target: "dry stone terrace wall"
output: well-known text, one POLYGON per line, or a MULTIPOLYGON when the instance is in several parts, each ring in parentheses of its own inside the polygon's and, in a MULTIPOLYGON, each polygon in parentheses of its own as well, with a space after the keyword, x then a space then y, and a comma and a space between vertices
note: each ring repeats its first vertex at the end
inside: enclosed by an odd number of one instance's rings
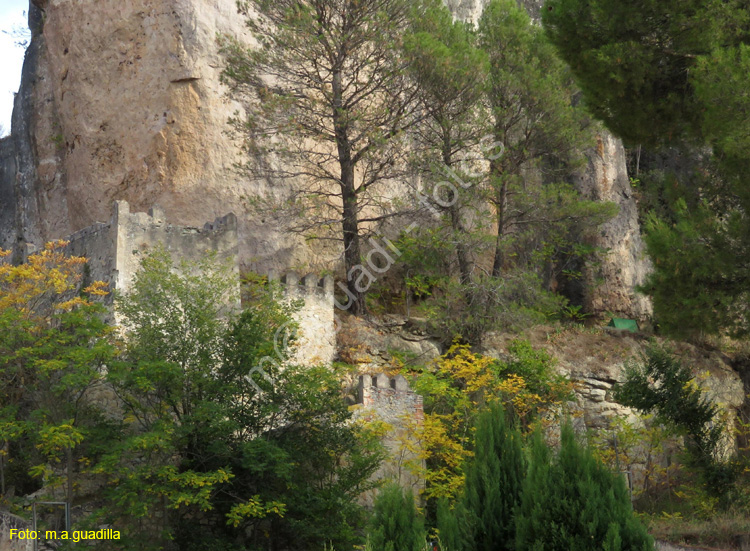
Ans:
POLYGON ((31 524, 23 519, 5 511, 0 511, 0 551, 33 551, 33 541, 29 539, 20 540, 18 539, 10 540, 10 529, 16 529, 21 530, 30 529, 31 524))

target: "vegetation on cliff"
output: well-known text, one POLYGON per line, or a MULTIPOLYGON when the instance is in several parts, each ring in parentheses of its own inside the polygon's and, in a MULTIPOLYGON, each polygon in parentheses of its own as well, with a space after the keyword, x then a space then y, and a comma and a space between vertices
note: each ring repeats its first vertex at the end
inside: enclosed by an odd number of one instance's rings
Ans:
MULTIPOLYGON (((748 179, 747 101, 744 92, 748 85, 748 42, 750 31, 747 4, 740 1, 649 2, 636 8, 611 0, 550 0, 542 18, 548 34, 576 76, 588 108, 620 136, 635 146, 668 146, 681 152, 683 166, 670 168, 643 178, 648 193, 656 198, 646 224, 648 251, 655 268, 644 288, 654 298, 654 314, 664 330, 679 336, 732 333, 739 336, 747 334, 748 272, 744 260, 748 250, 748 179)), ((674 155, 665 149, 658 154, 674 155)))
POLYGON ((575 168, 592 139, 590 123, 582 109, 571 104, 573 89, 569 72, 527 14, 512 1, 495 0, 489 4, 477 30, 454 20, 446 7, 437 0, 413 3, 390 0, 372 3, 340 3, 318 0, 307 2, 241 2, 241 13, 261 47, 250 47, 231 37, 221 39, 227 64, 223 76, 246 111, 231 122, 247 156, 243 166, 254 178, 270 178, 288 187, 275 196, 256 200, 260 213, 282 217, 288 229, 314 239, 332 239, 343 243, 345 309, 355 314, 367 313, 369 289, 404 251, 398 244, 383 253, 386 267, 371 262, 375 246, 364 241, 383 228, 401 224, 402 241, 433 255, 442 273, 427 272, 424 262, 402 265, 402 270, 417 272, 412 283, 429 280, 454 320, 466 313, 476 326, 466 325, 462 337, 475 341, 481 332, 502 325, 498 319, 480 320, 482 312, 496 312, 506 308, 554 315, 561 308, 547 300, 546 293, 566 279, 573 279, 596 249, 586 244, 592 230, 616 213, 612 205, 583 200, 563 178, 575 168))

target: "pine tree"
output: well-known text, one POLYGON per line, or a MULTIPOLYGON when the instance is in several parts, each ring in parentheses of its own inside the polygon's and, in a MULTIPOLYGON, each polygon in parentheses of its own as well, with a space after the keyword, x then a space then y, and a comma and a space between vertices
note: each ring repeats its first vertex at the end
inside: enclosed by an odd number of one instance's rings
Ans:
POLYGON ((560 452, 552 459, 540 435, 536 434, 532 445, 531 462, 528 476, 524 482, 522 495, 516 523, 516 551, 653 551, 653 541, 644 527, 633 514, 632 507, 624 481, 620 476, 609 471, 603 464, 596 460, 588 449, 580 445, 571 426, 567 424, 562 428, 560 452))
POLYGON ((675 146, 692 158, 698 148, 703 158, 694 172, 701 174, 700 183, 691 190, 686 177, 657 185, 674 187, 681 198, 667 207, 668 215, 648 220, 646 241, 649 255, 654 261, 654 271, 643 289, 653 297, 655 317, 664 331, 680 337, 696 334, 720 334, 727 331, 739 337, 749 332, 747 303, 750 295, 750 271, 745 260, 750 250, 750 199, 748 181, 750 103, 745 92, 750 86, 750 18, 746 1, 702 0, 672 0, 640 2, 637 6, 613 0, 549 0, 543 16, 545 30, 563 58, 572 68, 588 109, 626 142, 648 146, 675 146))
POLYGON ((374 514, 372 521, 370 533, 370 542, 373 551, 423 551, 426 539, 422 518, 418 515, 411 489, 404 492, 402 488, 396 484, 389 484, 382 489, 375 503, 374 514))
POLYGON ((586 120, 582 112, 571 104, 574 89, 571 75, 539 28, 532 24, 528 14, 513 0, 493 0, 487 5, 479 22, 480 45, 489 58, 490 68, 486 93, 491 112, 491 130, 495 142, 503 144, 502 153, 493 157, 490 165, 489 200, 495 211, 496 235, 492 276, 497 277, 511 266, 520 265, 519 259, 528 258, 530 250, 542 251, 538 241, 550 243, 549 235, 567 236, 566 228, 559 221, 585 220, 594 227, 614 214, 604 206, 581 200, 571 188, 559 183, 559 179, 580 160, 583 148, 593 143, 592 135, 584 130, 586 120), (530 169, 543 173, 542 183, 534 182, 529 176, 530 169), (525 240, 531 232, 536 239, 525 240))
MULTIPOLYGON (((634 143, 649 144, 699 136, 703 111, 706 105, 695 93, 695 66, 719 53, 747 41, 748 31, 747 7, 741 2, 717 0, 673 0, 640 2, 637 6, 612 0, 551 0, 543 13, 543 22, 547 33, 565 61, 570 64, 583 91, 586 104, 596 116, 604 121, 613 132, 634 143)), ((712 71, 718 75, 726 67, 717 67, 714 58, 712 71)), ((747 73, 743 78, 747 88, 747 73)))
POLYGON ((355 315, 366 314, 365 295, 373 277, 362 269, 361 242, 375 225, 399 213, 382 189, 387 182, 404 177, 406 147, 403 141, 406 131, 419 120, 417 90, 399 50, 415 3, 404 0, 388 0, 341 2, 337 0, 241 0, 236 3, 260 47, 251 47, 235 39, 226 39, 222 46, 228 63, 222 77, 245 110, 245 116, 231 121, 246 150, 251 176, 293 186, 290 196, 282 205, 275 200, 264 209, 266 216, 276 212, 289 230, 309 237, 341 240, 347 279, 348 310, 355 315))
MULTIPOLYGON (((419 101, 427 115, 424 121, 413 129, 417 151, 417 168, 422 177, 423 190, 417 192, 420 202, 426 203, 429 210, 441 216, 437 229, 421 237, 425 240, 436 237, 442 242, 450 243, 455 252, 455 259, 461 283, 465 285, 471 281, 474 268, 474 256, 481 245, 482 239, 470 217, 479 209, 480 192, 472 178, 471 159, 478 154, 482 138, 487 134, 486 121, 488 113, 482 101, 488 68, 486 54, 478 47, 476 35, 469 24, 454 20, 448 8, 439 0, 425 0, 422 12, 415 18, 412 31, 404 40, 410 73, 419 86, 419 101)), ((450 256, 441 258, 447 264, 452 264, 450 256)))
POLYGON ((476 551, 497 551, 514 549, 515 530, 515 511, 520 502, 522 485, 526 467, 522 449, 520 432, 517 428, 508 426, 502 404, 493 404, 478 420, 473 461, 467 470, 464 501, 472 522, 472 544, 469 548, 476 551))

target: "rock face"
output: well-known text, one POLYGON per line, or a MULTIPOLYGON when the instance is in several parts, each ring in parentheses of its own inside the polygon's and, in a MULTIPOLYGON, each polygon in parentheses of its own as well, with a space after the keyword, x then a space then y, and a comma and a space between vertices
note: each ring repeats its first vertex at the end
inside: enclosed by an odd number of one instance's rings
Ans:
MULTIPOLYGON (((228 100, 219 78, 222 62, 216 37, 218 33, 234 34, 250 40, 233 0, 194 1, 134 0, 125 3, 111 0, 33 0, 28 14, 33 37, 26 55, 21 87, 15 103, 11 137, 0 141, 0 246, 22 251, 24 242, 38 245, 108 219, 112 202, 127 200, 135 211, 143 211, 159 203, 170 221, 193 227, 230 211, 237 214, 241 240, 239 254, 242 266, 264 273, 292 268, 319 271, 331 268, 338 255, 290 236, 251 212, 249 200, 274 191, 270 182, 251 181, 238 174, 233 165, 242 157, 232 138, 227 135, 228 119, 240 106, 228 100)), ((591 308, 641 315, 649 310, 646 303, 632 296, 632 286, 641 280, 644 268, 634 203, 630 197, 621 144, 610 136, 604 136, 601 150, 591 155, 589 166, 579 182, 590 196, 621 203, 621 215, 603 230, 601 244, 613 250, 600 274, 608 288, 587 300, 591 308)), ((488 0, 445 0, 458 18, 476 22, 488 0)), ((535 18, 539 14, 540 1, 527 0, 522 3, 535 18)))
POLYGON ((601 256, 599 265, 589 269, 585 276, 586 289, 584 303, 587 311, 595 313, 609 312, 626 317, 632 317, 643 320, 648 318, 652 311, 650 299, 634 291, 635 287, 643 283, 651 268, 641 236, 637 209, 626 168, 624 148, 621 141, 607 132, 598 134, 596 148, 587 152, 587 165, 574 177, 575 185, 584 197, 592 200, 614 202, 620 209, 614 218, 601 226, 595 244, 610 252, 601 256))
POLYGON ((254 236, 241 244, 242 260, 256 259, 267 268, 286 267, 310 260, 305 246, 262 225, 264 221, 248 219, 246 199, 258 194, 263 185, 240 179, 233 168, 239 152, 226 132, 228 119, 238 107, 226 100, 219 78, 221 66, 216 33, 243 34, 244 29, 233 0, 195 1, 134 0, 126 3, 110 0, 51 0, 31 6, 32 44, 27 52, 21 89, 15 104, 11 143, 0 146, 0 191, 2 195, 0 238, 4 247, 15 242, 36 243, 66 235, 99 221, 107 220, 113 200, 126 200, 138 211, 160 203, 170 219, 191 226, 229 211, 237 212, 243 234, 254 236))
MULTIPOLYGON (((445 5, 449 8, 456 18, 463 21, 470 21, 476 24, 481 16, 485 6, 489 4, 490 0, 444 0, 445 5)), ((541 10, 545 0, 519 0, 518 4, 525 8, 534 21, 539 22, 541 10)))

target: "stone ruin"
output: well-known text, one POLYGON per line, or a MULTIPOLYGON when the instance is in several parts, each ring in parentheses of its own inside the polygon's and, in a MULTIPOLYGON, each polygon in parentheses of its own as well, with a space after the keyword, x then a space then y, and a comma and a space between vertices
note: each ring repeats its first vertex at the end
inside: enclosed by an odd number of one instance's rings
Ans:
MULTIPOLYGON (((424 419, 423 398, 411 389, 406 379, 401 375, 390 375, 386 373, 360 374, 357 386, 357 402, 359 406, 356 416, 367 421, 378 421, 386 423, 388 427, 383 443, 388 453, 388 457, 375 475, 375 479, 389 479, 397 481, 402 487, 411 487, 416 493, 423 488, 424 482, 413 470, 414 466, 422 465, 423 461, 403 445, 414 438, 414 430, 420 426, 424 419)), ((374 499, 374 494, 364 496, 364 503, 371 504, 374 499)))
MULTIPOLYGON (((176 265, 185 260, 197 260, 209 253, 215 253, 218 261, 227 263, 236 275, 238 290, 240 283, 239 243, 240 239, 236 215, 230 213, 205 224, 202 228, 168 224, 163 210, 156 205, 147 212, 131 212, 127 201, 114 201, 110 221, 96 223, 63 239, 68 242, 65 250, 66 254, 85 257, 88 261, 86 278, 92 281, 104 281, 112 291, 127 292, 144 256, 156 246, 162 246, 176 265)), ((321 278, 313 273, 300 277, 295 271, 280 275, 268 273, 269 280, 279 280, 287 300, 301 300, 303 305, 295 316, 300 329, 299 347, 294 358, 295 362, 311 364, 327 364, 334 360, 336 349, 333 278, 329 275, 321 278)), ((37 251, 32 244, 25 247, 25 257, 37 251)))

